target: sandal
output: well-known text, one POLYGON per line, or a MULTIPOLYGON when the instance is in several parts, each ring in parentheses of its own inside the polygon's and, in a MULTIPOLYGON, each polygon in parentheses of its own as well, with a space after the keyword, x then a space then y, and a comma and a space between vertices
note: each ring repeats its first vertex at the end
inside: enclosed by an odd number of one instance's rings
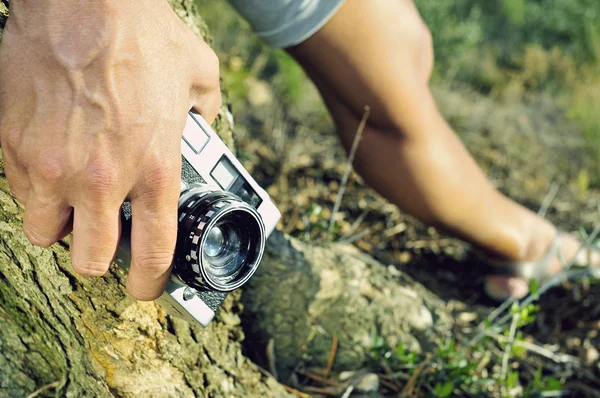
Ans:
MULTIPOLYGON (((540 286, 547 282, 554 274, 550 274, 550 266, 553 260, 557 257, 562 265, 562 270, 558 273, 569 271, 576 271, 577 275, 570 275, 580 278, 586 276, 600 277, 600 268, 592 267, 592 255, 600 256, 600 248, 590 245, 584 250, 580 249, 571 260, 566 261, 561 246, 564 233, 558 229, 556 235, 543 257, 539 261, 523 262, 495 262, 489 261, 485 264, 489 271, 487 275, 513 277, 520 278, 530 281, 535 279, 540 286)), ((512 297, 508 295, 503 297, 490 291, 489 282, 485 283, 485 292, 488 297, 496 301, 504 301, 512 297)))

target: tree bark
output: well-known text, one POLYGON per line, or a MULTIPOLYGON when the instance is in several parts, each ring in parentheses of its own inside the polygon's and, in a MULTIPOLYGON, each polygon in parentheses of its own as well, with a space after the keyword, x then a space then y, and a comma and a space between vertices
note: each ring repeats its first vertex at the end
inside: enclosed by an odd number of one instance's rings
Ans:
POLYGON ((368 363, 375 339, 394 349, 401 343, 408 352, 428 352, 438 345, 451 329, 452 320, 443 301, 409 276, 391 266, 387 267, 350 245, 338 244, 319 245, 299 241, 275 231, 269 240, 266 253, 260 268, 243 290, 242 301, 244 308, 242 317, 253 358, 278 375, 282 381, 292 383, 291 371, 299 366, 324 368, 328 361, 334 337, 339 341, 333 370, 339 371, 360 369, 368 363), (272 346, 271 358, 265 358, 263 347, 272 346), (259 347, 258 352, 253 352, 253 347, 259 347))
MULTIPOLYGON (((41 390, 40 396, 102 397, 109 396, 140 397, 170 397, 215 396, 221 397, 286 396, 285 390, 272 378, 266 375, 241 353, 241 345, 244 335, 240 325, 239 292, 230 295, 209 328, 193 327, 182 321, 168 317, 158 304, 133 301, 124 290, 126 273, 114 265, 104 278, 83 278, 75 274, 71 268, 67 240, 45 250, 31 246, 22 232, 22 209, 11 196, 6 179, 3 173, 0 177, 0 397, 23 397, 41 390)), ((207 37, 207 31, 191 0, 174 0, 170 3, 181 18, 198 34, 207 37)), ((232 145, 231 122, 222 114, 215 127, 227 144, 232 145)), ((7 13, 7 2, 0 3, 0 35, 7 13)))

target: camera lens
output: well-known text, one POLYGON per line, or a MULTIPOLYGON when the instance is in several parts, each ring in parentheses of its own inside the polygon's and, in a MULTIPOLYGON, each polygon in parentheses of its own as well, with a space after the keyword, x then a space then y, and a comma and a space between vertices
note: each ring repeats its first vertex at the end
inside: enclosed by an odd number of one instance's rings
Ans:
POLYGON ((204 252, 207 256, 212 258, 218 256, 225 251, 226 244, 227 240, 224 236, 223 232, 219 226, 215 226, 208 232, 204 248, 204 252))
POLYGON ((203 190, 196 192, 184 193, 180 202, 180 216, 175 271, 186 283, 199 287, 209 287, 222 291, 234 290, 242 285, 254 274, 261 260, 265 243, 265 232, 262 220, 255 209, 231 193, 219 190, 209 191, 203 190))

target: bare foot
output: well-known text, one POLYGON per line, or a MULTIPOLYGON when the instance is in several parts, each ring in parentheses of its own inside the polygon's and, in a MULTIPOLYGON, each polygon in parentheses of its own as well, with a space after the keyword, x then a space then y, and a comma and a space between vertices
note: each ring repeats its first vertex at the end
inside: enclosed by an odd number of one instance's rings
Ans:
MULTIPOLYGON (((595 267, 600 268, 600 250, 579 250, 582 244, 580 240, 569 234, 562 234, 560 244, 560 250, 557 250, 556 254, 549 264, 548 269, 548 274, 553 275, 559 272, 563 267, 563 265, 569 265, 573 260, 574 265, 595 267)), ((488 276, 486 282, 486 291, 490 297, 504 300, 512 297, 518 299, 522 298, 528 294, 529 288, 529 281, 518 277, 496 276, 488 276)), ((519 262, 540 261, 546 254, 556 236, 556 228, 545 222, 539 226, 538 231, 530 240, 530 243, 526 255, 521 259, 515 262, 517 266, 519 262)))

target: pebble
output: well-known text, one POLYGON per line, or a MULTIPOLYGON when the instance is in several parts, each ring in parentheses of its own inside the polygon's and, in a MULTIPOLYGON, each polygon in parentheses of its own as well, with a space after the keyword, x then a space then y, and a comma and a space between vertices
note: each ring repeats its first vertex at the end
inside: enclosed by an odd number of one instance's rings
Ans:
POLYGON ((373 373, 369 373, 362 377, 360 381, 356 384, 356 390, 360 392, 376 392, 379 388, 379 376, 373 373))
POLYGON ((592 364, 597 361, 600 357, 600 354, 596 348, 592 346, 588 346, 586 349, 585 354, 585 360, 588 365, 592 364))

